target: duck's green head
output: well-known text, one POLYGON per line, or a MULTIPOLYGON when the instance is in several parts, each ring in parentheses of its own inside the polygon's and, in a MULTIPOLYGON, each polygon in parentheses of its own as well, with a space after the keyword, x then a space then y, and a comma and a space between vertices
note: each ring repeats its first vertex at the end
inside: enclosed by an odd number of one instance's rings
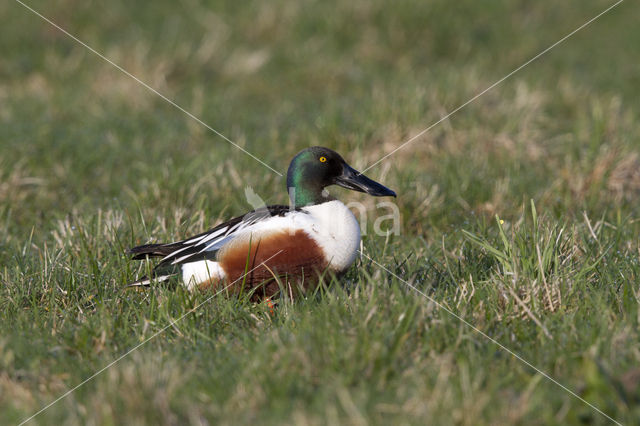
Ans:
POLYGON ((287 184, 291 202, 298 207, 325 202, 330 199, 323 192, 324 188, 334 184, 342 187, 376 196, 396 196, 395 192, 361 174, 347 164, 341 156, 331 149, 315 146, 303 150, 294 157, 289 166, 287 176, 287 184))

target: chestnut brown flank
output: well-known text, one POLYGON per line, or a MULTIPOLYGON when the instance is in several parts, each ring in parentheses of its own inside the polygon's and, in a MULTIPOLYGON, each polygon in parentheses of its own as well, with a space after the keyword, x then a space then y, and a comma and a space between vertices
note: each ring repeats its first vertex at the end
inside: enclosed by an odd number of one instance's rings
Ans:
MULTIPOLYGON (((252 241, 248 239, 236 242, 231 242, 228 247, 221 249, 217 259, 226 274, 226 282, 239 281, 233 286, 235 291, 239 291, 244 280, 245 292, 261 284, 261 288, 256 291, 256 297, 271 297, 279 288, 272 274, 280 277, 284 277, 295 282, 303 278, 306 287, 317 282, 318 274, 328 267, 322 249, 305 231, 297 230, 292 234, 287 230, 277 232, 264 236, 257 241, 255 235, 252 241), (245 271, 252 271, 244 278, 245 271), (264 261, 266 266, 260 265, 264 261)), ((219 283, 209 281, 201 284, 199 288, 206 288, 219 283)))

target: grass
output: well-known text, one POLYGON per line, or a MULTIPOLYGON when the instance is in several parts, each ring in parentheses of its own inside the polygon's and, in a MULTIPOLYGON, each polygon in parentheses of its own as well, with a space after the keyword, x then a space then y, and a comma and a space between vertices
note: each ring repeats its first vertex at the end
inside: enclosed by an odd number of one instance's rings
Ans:
MULTIPOLYGON (((366 202, 370 213, 363 252, 392 271, 392 275, 362 256, 346 276, 306 300, 281 300, 275 315, 242 297, 213 297, 162 288, 139 292, 121 290, 146 267, 129 261, 124 251, 137 243, 182 238, 247 210, 243 188, 249 185, 269 203, 285 202, 284 180, 251 159, 14 2, 3 2, 0 75, 0 424, 18 423, 175 320, 183 319, 34 419, 41 424, 243 423, 348 424, 609 424, 608 420, 409 288, 401 277, 622 423, 635 424, 640 418, 639 123, 640 103, 638 9, 631 1, 624 3, 367 173, 397 191, 402 234, 385 239, 371 233, 378 200, 335 189, 340 199, 366 202)), ((64 0, 27 3, 281 172, 293 154, 304 147, 318 143, 339 150, 356 168, 364 168, 610 5, 605 1, 447 1, 259 2, 163 2, 148 6, 118 0, 107 5, 64 0)))

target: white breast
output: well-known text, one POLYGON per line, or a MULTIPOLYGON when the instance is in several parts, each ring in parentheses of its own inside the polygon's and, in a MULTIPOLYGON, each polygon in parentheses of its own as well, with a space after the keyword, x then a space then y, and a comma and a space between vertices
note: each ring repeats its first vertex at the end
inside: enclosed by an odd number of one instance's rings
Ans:
POLYGON ((253 239, 260 235, 266 235, 274 231, 280 232, 284 230, 295 231, 302 230, 309 234, 320 246, 329 262, 330 269, 336 272, 343 272, 354 262, 360 243, 360 227, 353 213, 341 202, 337 200, 331 200, 324 203, 305 207, 301 211, 294 211, 287 213, 283 216, 275 216, 246 228, 234 235, 233 240, 237 241, 253 239))
MULTIPOLYGON (((304 207, 304 212, 293 211, 282 216, 275 216, 256 223, 234 234, 228 239, 227 244, 232 244, 245 240, 253 240, 258 236, 263 236, 273 232, 304 230, 321 247, 332 271, 340 273, 346 270, 354 262, 360 242, 360 227, 353 213, 341 202, 337 200, 332 200, 321 204, 304 207)), ((212 280, 225 279, 225 273, 218 263, 206 260, 187 263, 182 265, 183 282, 188 289, 193 290, 197 284, 212 280)))
POLYGON ((309 213, 310 219, 309 224, 304 229, 322 248, 330 264, 330 268, 338 273, 347 269, 355 260, 360 242, 360 227, 353 213, 341 202, 336 199, 325 203, 309 206, 303 209, 309 213))

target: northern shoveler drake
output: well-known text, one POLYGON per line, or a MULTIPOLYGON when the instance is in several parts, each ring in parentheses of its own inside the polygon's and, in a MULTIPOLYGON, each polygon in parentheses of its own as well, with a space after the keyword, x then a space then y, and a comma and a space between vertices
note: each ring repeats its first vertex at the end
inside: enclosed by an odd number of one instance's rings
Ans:
POLYGON ((354 215, 342 202, 329 196, 324 187, 335 185, 376 196, 396 196, 395 192, 361 174, 347 164, 339 154, 327 148, 315 146, 299 152, 289 164, 287 182, 291 206, 274 205, 255 210, 221 224, 201 234, 176 242, 164 244, 147 244, 132 248, 130 252, 135 260, 161 256, 161 261, 153 270, 151 277, 145 277, 129 285, 134 286, 147 286, 154 282, 163 282, 177 275, 188 290, 219 287, 225 283, 234 283, 235 289, 256 290, 256 297, 270 297, 280 289, 275 277, 284 277, 297 280, 306 288, 318 282, 318 276, 328 271, 337 275, 344 273, 355 260, 360 241, 360 227, 354 215))

